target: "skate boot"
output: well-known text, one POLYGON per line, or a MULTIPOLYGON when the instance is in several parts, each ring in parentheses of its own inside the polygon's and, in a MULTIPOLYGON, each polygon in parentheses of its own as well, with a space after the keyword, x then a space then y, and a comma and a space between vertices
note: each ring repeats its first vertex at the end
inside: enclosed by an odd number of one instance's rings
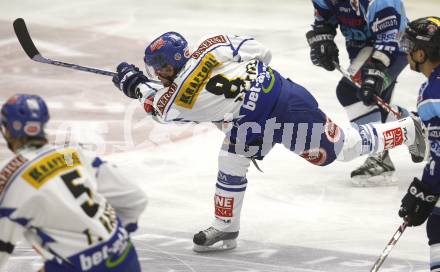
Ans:
POLYGON ((213 227, 209 227, 209 228, 194 235, 193 241, 194 245, 193 250, 196 252, 201 252, 220 251, 229 250, 235 248, 237 245, 236 237, 237 239, 239 232, 225 232, 218 230, 213 227))
POLYGON ((418 116, 412 115, 411 116, 412 120, 413 119, 415 126, 415 141, 413 145, 408 146, 409 151, 411 155, 412 161, 416 163, 419 163, 423 161, 428 152, 427 153, 428 139, 427 130, 426 128, 418 116))
POLYGON ((369 156, 363 165, 351 172, 351 181, 353 186, 358 187, 365 187, 388 186, 397 185, 397 178, 393 177, 395 169, 393 164, 390 158, 388 151, 384 151, 384 152, 374 155, 369 156))

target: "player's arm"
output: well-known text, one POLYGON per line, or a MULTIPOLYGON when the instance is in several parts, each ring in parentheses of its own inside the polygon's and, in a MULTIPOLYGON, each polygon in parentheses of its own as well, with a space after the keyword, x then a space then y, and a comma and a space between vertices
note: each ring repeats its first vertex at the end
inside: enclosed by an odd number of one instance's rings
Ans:
POLYGON ((337 20, 335 15, 331 9, 328 5, 326 0, 313 0, 312 2, 314 9, 315 13, 314 14, 314 22, 313 26, 326 25, 327 25, 332 28, 336 31, 336 29, 338 26, 337 20))
POLYGON ((374 51, 372 56, 373 60, 381 62, 385 67, 389 67, 393 63, 399 52, 399 39, 400 33, 404 32, 405 28, 407 24, 407 20, 403 4, 401 0, 383 0, 381 1, 372 1, 368 8, 367 21, 374 40, 374 51))
POLYGON ((422 181, 428 186, 431 191, 436 193, 440 193, 440 100, 436 98, 434 99, 426 99, 421 102, 418 106, 418 110, 419 116, 426 125, 426 129, 428 130, 428 139, 430 143, 430 159, 425 167, 423 172, 422 181))
POLYGON ((125 177, 116 166, 109 163, 102 163, 97 171, 98 191, 103 195, 116 211, 126 229, 130 232, 137 230, 137 223, 141 214, 145 209, 147 205, 147 197, 144 191, 130 180, 125 177))
POLYGON ((327 70, 331 71, 335 69, 334 61, 335 62, 339 63, 339 51, 334 41, 336 34, 337 23, 336 18, 325 0, 314 0, 313 5, 315 9, 314 23, 312 26, 313 29, 307 32, 306 37, 311 49, 310 54, 311 60, 314 65, 322 67, 327 70))
POLYGON ((246 36, 229 35, 226 36, 230 43, 232 51, 233 59, 240 62, 243 61, 248 61, 253 59, 257 59, 268 65, 271 60, 272 55, 270 50, 262 44, 252 37, 246 36))
POLYGON ((386 88, 385 84, 388 79, 385 71, 391 66, 399 54, 399 33, 403 32, 407 23, 407 19, 405 15, 403 4, 400 0, 384 0, 382 1, 373 1, 369 6, 367 16, 367 21, 374 40, 374 50, 370 61, 363 67, 361 76, 363 84, 359 96, 366 106, 370 105, 374 103, 374 95, 380 96, 382 91, 386 88))
POLYGON ((98 186, 97 191, 105 197, 106 199, 115 210, 122 221, 123 225, 130 231, 134 231, 137 227, 138 218, 145 209, 147 204, 147 197, 143 190, 125 177, 116 166, 104 161, 100 158, 90 152, 87 152, 81 149, 80 152, 85 164, 89 171, 95 174, 98 186))
POLYGON ((5 217, 1 218, 0 216, 0 268, 4 267, 13 251, 17 242, 21 239, 21 230, 19 226, 15 223, 11 222, 10 220, 5 217))
POLYGON ((438 99, 426 99, 419 104, 418 111, 420 117, 427 127, 428 131, 430 146, 430 158, 423 171, 422 179, 415 178, 409 187, 406 195, 402 200, 402 204, 399 213, 400 216, 406 218, 409 222, 409 226, 417 226, 423 224, 431 213, 437 201, 440 194, 440 103, 438 99))

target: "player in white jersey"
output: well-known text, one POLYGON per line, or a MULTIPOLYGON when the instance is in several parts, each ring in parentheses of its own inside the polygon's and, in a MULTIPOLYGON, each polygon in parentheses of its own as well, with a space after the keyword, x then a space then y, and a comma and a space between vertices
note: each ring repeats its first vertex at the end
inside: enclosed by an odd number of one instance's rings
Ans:
POLYGON ((52 272, 69 271, 83 271, 98 272, 119 271, 136 272, 141 271, 136 252, 128 234, 136 230, 138 217, 145 208, 147 201, 145 194, 136 186, 120 175, 115 167, 102 161, 98 157, 89 155, 79 147, 69 146, 59 147, 48 145, 43 127, 49 119, 48 107, 38 95, 14 95, 3 105, 1 113, 1 130, 10 150, 16 154, 12 159, 3 163, 0 174, 0 267, 5 265, 17 242, 24 237, 44 260, 44 267, 41 271, 52 272))
POLYGON ((117 74, 113 79, 114 84, 129 97, 141 100, 147 113, 153 114, 155 119, 161 122, 212 122, 225 128, 226 136, 220 152, 218 163, 219 167, 214 202, 215 216, 211 227, 196 234, 193 239, 195 251, 205 251, 235 248, 239 229, 242 203, 247 184, 246 173, 252 159, 263 159, 275 144, 282 144, 311 163, 322 166, 330 164, 337 159, 346 161, 362 155, 380 152, 402 144, 408 144, 413 155, 423 156, 426 148, 420 120, 416 118, 405 118, 398 121, 385 124, 369 124, 341 129, 321 110, 313 96, 303 87, 282 76, 268 65, 271 59, 270 51, 254 39, 249 37, 226 35, 216 35, 204 38, 190 53, 185 38, 175 32, 168 32, 155 39, 145 50, 145 60, 148 77, 133 65, 122 63, 117 67, 117 74), (161 83, 151 80, 157 77, 161 83))

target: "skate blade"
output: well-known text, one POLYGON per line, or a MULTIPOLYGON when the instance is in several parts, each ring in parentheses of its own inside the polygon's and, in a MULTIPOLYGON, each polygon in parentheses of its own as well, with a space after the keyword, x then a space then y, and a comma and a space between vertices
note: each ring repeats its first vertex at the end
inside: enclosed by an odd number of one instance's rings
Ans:
POLYGON ((394 173, 385 173, 378 175, 374 176, 370 176, 364 175, 356 176, 351 179, 351 183, 353 187, 381 187, 392 186, 396 186, 398 181, 398 178, 394 176, 394 173))
POLYGON ((200 253, 208 252, 223 251, 230 250, 236 248, 237 244, 236 238, 231 240, 226 240, 220 241, 212 245, 208 246, 203 246, 194 244, 193 249, 193 251, 200 253))

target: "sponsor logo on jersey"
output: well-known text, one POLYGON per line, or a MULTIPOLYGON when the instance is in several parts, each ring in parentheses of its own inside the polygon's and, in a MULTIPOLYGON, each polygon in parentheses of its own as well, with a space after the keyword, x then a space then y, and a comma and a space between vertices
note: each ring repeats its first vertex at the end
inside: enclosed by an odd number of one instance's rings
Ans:
POLYGON ((261 94, 261 91, 266 94, 270 92, 273 88, 276 80, 273 70, 267 66, 262 66, 262 72, 256 77, 254 85, 248 90, 249 94, 247 98, 242 107, 253 112, 256 108, 257 102, 261 94))
POLYGON ((340 129, 330 118, 326 117, 325 130, 325 134, 327 138, 330 142, 335 143, 339 141, 341 136, 341 131, 340 129))
POLYGON ((88 271, 95 267, 99 267, 105 260, 105 268, 114 268, 124 262, 129 253, 131 249, 132 245, 129 239, 127 232, 125 230, 117 232, 117 239, 111 244, 103 246, 97 250, 89 253, 84 253, 79 256, 80 263, 82 271, 88 271))
POLYGON ((0 172, 0 194, 2 193, 10 179, 25 162, 27 162, 27 159, 20 155, 19 155, 15 157, 5 166, 3 168, 0 172))
POLYGON ((156 105, 157 108, 161 115, 162 115, 168 103, 174 94, 177 88, 177 84, 173 83, 172 84, 168 89, 159 99, 156 105))
POLYGON ((397 41, 398 39, 398 31, 397 29, 393 29, 393 30, 388 31, 384 33, 379 33, 381 34, 377 35, 377 40, 383 41, 384 42, 397 41))
POLYGON ((372 27, 373 32, 377 32, 385 30, 389 28, 393 28, 398 26, 398 19, 396 15, 391 15, 379 20, 379 18, 375 18, 377 19, 373 22, 372 27))
POLYGON ((52 153, 44 157, 30 165, 27 169, 21 176, 22 178, 35 188, 38 189, 43 185, 49 180, 60 173, 73 168, 81 164, 79 158, 79 154, 73 149, 67 149, 61 151, 52 153))
POLYGON ((427 128, 429 132, 429 138, 432 139, 436 139, 440 138, 440 126, 433 126, 430 124, 429 123, 427 128))
POLYGON ((216 44, 225 43, 227 42, 226 38, 222 35, 217 35, 219 36, 212 37, 207 39, 201 43, 196 51, 195 50, 191 56, 191 57, 195 59, 199 58, 208 48, 216 44))
POLYGON ((384 149, 387 150, 395 147, 399 145, 403 144, 404 138, 404 136, 402 128, 398 127, 400 128, 397 128, 389 130, 383 132, 384 140, 384 149))
POLYGON ((301 157, 305 159, 309 162, 316 165, 321 165, 326 162, 327 156, 327 152, 322 148, 315 148, 313 149, 307 150, 302 152, 300 155, 301 157))
POLYGON ((215 194, 215 214, 216 216, 225 217, 233 217, 234 198, 232 197, 227 197, 215 194))
POLYGON ((429 133, 429 137, 432 138, 440 138, 440 130, 436 129, 438 130, 430 130, 429 133))
POLYGON ((213 69, 221 64, 210 52, 207 55, 203 57, 195 69, 187 78, 183 83, 177 96, 176 103, 177 105, 188 109, 192 109, 198 96, 203 89, 211 75, 213 69))

